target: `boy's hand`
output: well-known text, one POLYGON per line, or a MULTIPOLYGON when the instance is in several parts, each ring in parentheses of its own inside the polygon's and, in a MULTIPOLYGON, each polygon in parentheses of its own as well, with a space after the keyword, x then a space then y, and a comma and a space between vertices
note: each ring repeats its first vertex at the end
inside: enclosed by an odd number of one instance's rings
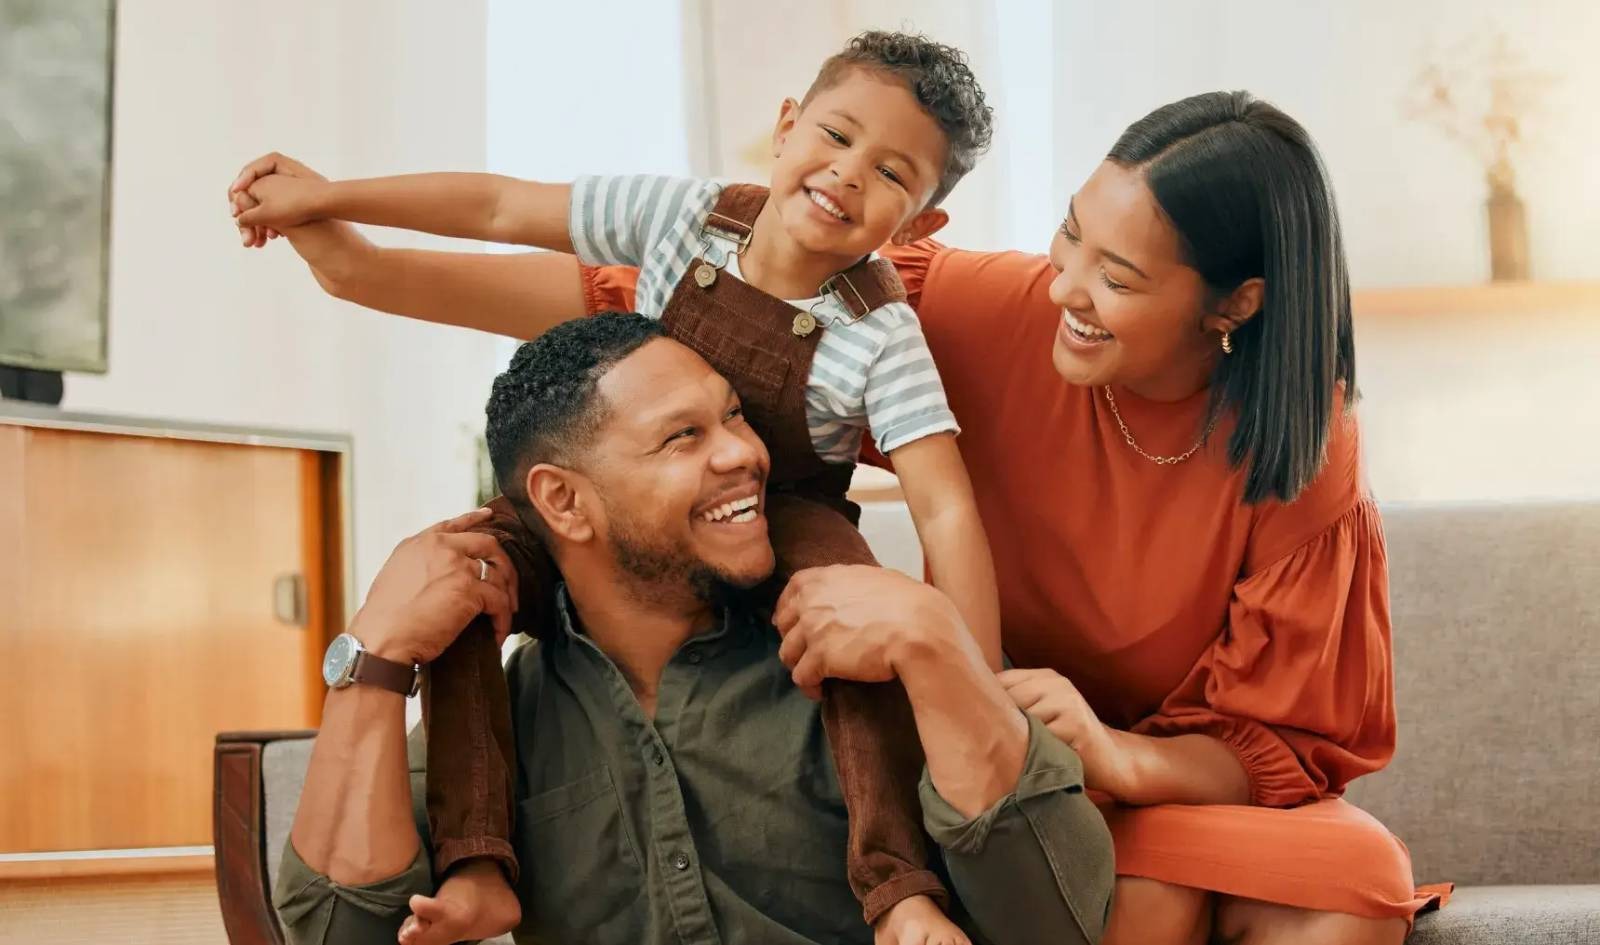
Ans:
POLYGON ((244 192, 256 202, 254 207, 241 208, 242 202, 235 199, 235 220, 240 227, 260 227, 280 231, 320 219, 319 201, 327 182, 316 179, 290 176, 283 174, 272 174, 255 180, 244 192))
MULTIPOLYGON (((259 178, 273 174, 323 181, 327 179, 300 162, 275 151, 248 163, 229 186, 228 195, 230 209, 236 219, 243 210, 253 208, 258 202, 247 195, 248 188, 259 178)), ((275 238, 280 235, 276 229, 264 226, 250 226, 240 225, 239 229, 244 246, 254 248, 264 246, 268 239, 275 238)))

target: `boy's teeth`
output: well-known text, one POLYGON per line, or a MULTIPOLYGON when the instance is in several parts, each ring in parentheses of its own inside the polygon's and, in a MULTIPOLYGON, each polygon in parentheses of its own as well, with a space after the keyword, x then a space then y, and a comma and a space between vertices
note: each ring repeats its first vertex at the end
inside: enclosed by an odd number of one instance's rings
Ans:
POLYGON ((840 220, 848 219, 843 211, 832 201, 825 195, 817 191, 807 191, 812 202, 840 220))

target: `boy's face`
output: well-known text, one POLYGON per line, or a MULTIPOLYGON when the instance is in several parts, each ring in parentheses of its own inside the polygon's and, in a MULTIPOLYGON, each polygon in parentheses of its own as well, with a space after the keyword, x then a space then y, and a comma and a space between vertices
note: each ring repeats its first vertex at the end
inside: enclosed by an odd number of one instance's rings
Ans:
POLYGON ((863 69, 852 69, 835 86, 819 92, 802 108, 792 100, 785 101, 774 135, 775 162, 771 182, 771 199, 789 237, 808 252, 838 256, 844 266, 890 241, 904 244, 931 234, 948 219, 942 210, 924 208, 938 186, 948 146, 943 131, 903 84, 863 69))

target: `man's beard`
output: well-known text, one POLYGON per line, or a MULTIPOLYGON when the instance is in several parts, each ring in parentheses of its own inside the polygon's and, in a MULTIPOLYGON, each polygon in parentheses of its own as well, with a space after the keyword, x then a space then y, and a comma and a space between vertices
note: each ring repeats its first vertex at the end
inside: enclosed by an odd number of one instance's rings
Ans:
POLYGON ((765 576, 753 579, 730 574, 697 557, 681 545, 661 538, 650 528, 637 526, 633 521, 616 515, 614 508, 611 512, 611 539, 618 567, 642 588, 655 588, 669 593, 685 591, 702 603, 720 606, 745 596, 752 587, 761 583, 765 576))

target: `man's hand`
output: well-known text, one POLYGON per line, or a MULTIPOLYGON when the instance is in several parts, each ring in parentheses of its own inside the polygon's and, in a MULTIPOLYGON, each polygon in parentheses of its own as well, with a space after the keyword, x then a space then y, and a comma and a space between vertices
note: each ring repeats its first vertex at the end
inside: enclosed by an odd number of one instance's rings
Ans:
POLYGON ((1120 799, 1124 797, 1128 780, 1128 760, 1118 739, 1119 733, 1104 724, 1071 682, 1053 669, 1009 669, 998 674, 998 678, 1008 694, 1020 709, 1039 720, 1059 739, 1075 750, 1083 763, 1085 784, 1090 789, 1105 791, 1120 799))
POLYGON ((492 617, 497 639, 502 642, 511 630, 511 617, 517 607, 517 576, 507 556, 493 537, 466 531, 489 520, 490 510, 479 509, 430 528, 400 543, 378 574, 363 605, 352 622, 350 632, 372 653, 393 661, 422 664, 435 659, 480 612, 492 617))
MULTIPOLYGON (((229 186, 227 195, 231 212, 237 218, 242 211, 253 208, 258 201, 248 195, 248 191, 258 178, 273 175, 302 178, 322 182, 327 179, 300 162, 274 151, 248 163, 229 186)), ((262 225, 250 226, 240 224, 239 228, 243 245, 249 248, 258 248, 265 245, 266 241, 279 235, 275 228, 262 225)))
POLYGON ((865 564, 807 569, 792 577, 774 610, 773 623, 784 640, 779 652, 796 685, 815 698, 825 677, 865 682, 882 682, 899 677, 898 662, 915 653, 935 647, 965 646, 980 665, 984 661, 950 600, 935 589, 898 572, 865 564))

